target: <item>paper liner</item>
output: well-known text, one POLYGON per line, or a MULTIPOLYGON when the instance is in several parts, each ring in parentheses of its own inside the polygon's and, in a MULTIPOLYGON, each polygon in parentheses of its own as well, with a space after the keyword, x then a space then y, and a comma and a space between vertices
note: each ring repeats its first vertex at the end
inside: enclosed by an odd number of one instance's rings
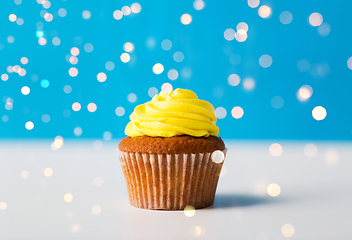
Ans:
MULTIPOLYGON (((128 194, 131 205, 138 208, 151 209, 176 210, 183 210, 188 204, 197 209, 212 205, 214 200, 218 180, 223 162, 219 163, 213 162, 211 158, 211 152, 192 154, 152 154, 132 153, 124 152, 117 150, 127 185, 128 194)), ((223 152, 226 154, 226 148, 223 152)))

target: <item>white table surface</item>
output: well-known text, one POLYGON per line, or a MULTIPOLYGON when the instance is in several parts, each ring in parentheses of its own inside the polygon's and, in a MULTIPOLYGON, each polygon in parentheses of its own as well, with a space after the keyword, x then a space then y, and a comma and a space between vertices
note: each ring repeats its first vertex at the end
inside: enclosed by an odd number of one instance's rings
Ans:
POLYGON ((229 151, 223 167, 227 170, 222 172, 219 182, 214 205, 197 211, 193 217, 187 217, 183 211, 155 211, 138 209, 129 205, 125 182, 116 152, 118 141, 104 141, 101 150, 98 143, 93 149, 93 140, 75 141, 65 140, 64 146, 55 152, 50 148, 51 141, 0 141, 0 205, 5 201, 7 208, 0 211, 0 240, 34 239, 61 239, 100 239, 247 239, 259 240, 280 239, 287 239, 280 230, 284 224, 291 224, 294 228, 294 235, 288 239, 320 239, 352 239, 352 142, 313 142, 318 148, 318 154, 313 157, 306 156, 303 150, 304 146, 312 141, 225 141, 229 151), (268 196, 267 187, 270 183, 277 183, 281 188, 280 196, 275 197, 268 196), (283 148, 283 153, 277 157, 270 155, 269 146, 274 142, 279 142, 283 148), (47 178, 42 171, 48 167, 53 169, 53 175, 47 178), (103 178, 104 182, 101 186, 95 186, 94 181, 97 176, 103 178), (96 215, 91 212, 94 205, 101 206, 101 213, 96 215), (74 199, 70 202, 64 202, 65 193, 71 193, 74 199), (200 227, 200 235, 195 236, 194 226, 200 227), (28 178, 21 177, 22 171, 28 171, 28 178))

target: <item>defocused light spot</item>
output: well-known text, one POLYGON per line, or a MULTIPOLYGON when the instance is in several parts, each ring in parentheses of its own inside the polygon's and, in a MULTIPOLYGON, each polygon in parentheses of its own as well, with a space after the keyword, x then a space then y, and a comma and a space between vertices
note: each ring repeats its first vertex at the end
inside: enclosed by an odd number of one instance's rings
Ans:
POLYGON ((244 78, 243 85, 244 89, 245 89, 249 91, 249 90, 253 90, 255 86, 255 82, 253 78, 246 78, 245 80, 244 78))
POLYGON ((44 171, 44 175, 47 177, 49 177, 53 175, 53 170, 50 168, 46 168, 44 171))
POLYGON ((2 121, 5 122, 9 121, 9 116, 7 115, 3 115, 2 117, 2 121))
POLYGON ((76 102, 72 104, 72 107, 73 111, 79 111, 81 108, 81 104, 77 102, 76 102))
POLYGON ((69 69, 69 75, 72 77, 76 77, 78 74, 78 69, 74 67, 73 67, 69 69))
POLYGON ((215 114, 218 120, 219 119, 224 119, 226 117, 227 113, 226 109, 222 107, 219 107, 215 109, 215 114))
POLYGON ((248 29, 248 25, 244 22, 240 22, 236 27, 236 30, 239 31, 244 31, 240 33, 244 33, 247 32, 249 28, 248 29))
POLYGON ((68 94, 72 92, 72 87, 69 85, 65 85, 63 89, 66 94, 68 94))
POLYGON ((92 208, 92 213, 95 215, 97 215, 101 213, 101 207, 98 205, 94 205, 92 208))
POLYGON ((173 86, 169 83, 165 83, 161 86, 161 90, 166 93, 171 93, 169 92, 173 90, 173 86))
POLYGON ((201 228, 198 226, 192 226, 190 229, 190 234, 193 236, 199 236, 201 233, 201 228))
POLYGON ((82 128, 81 127, 78 127, 74 128, 74 135, 77 136, 81 136, 83 132, 82 128))
POLYGON ((312 96, 313 92, 313 89, 308 85, 303 85, 298 91, 297 97, 299 99, 297 100, 304 101, 308 99, 312 96))
POLYGON ((297 65, 297 69, 301 72, 305 72, 309 71, 309 70, 311 67, 310 63, 306 59, 302 59, 298 61, 297 65))
POLYGON ((315 120, 319 121, 325 119, 326 115, 327 117, 327 112, 325 108, 321 106, 316 106, 312 111, 312 115, 315 120))
POLYGON ((51 2, 49 1, 43 1, 42 6, 43 4, 43 8, 47 9, 50 8, 51 4, 51 2))
POLYGON ((103 142, 99 140, 95 140, 93 143, 93 148, 96 150, 101 150, 103 146, 103 142))
POLYGON ((231 28, 227 29, 224 31, 224 38, 228 41, 232 41, 235 37, 235 32, 236 34, 235 30, 234 30, 231 28))
POLYGON ((30 88, 27 86, 23 86, 21 89, 21 93, 24 95, 28 95, 30 92, 30 88))
POLYGON ((90 43, 86 43, 84 46, 84 50, 88 53, 92 52, 94 48, 92 44, 90 43))
POLYGON ((23 68, 21 68, 18 73, 20 77, 21 76, 22 77, 26 75, 26 70, 23 68))
POLYGON ((109 62, 106 62, 105 66, 106 70, 111 71, 115 68, 115 64, 111 61, 107 61, 109 62))
POLYGON ((24 24, 24 20, 22 18, 18 18, 16 21, 16 23, 20 26, 24 24))
POLYGON ((73 195, 70 193, 66 193, 64 196, 64 201, 67 202, 71 202, 73 199, 73 195))
POLYGON ((192 75, 192 69, 189 67, 184 67, 183 69, 182 67, 181 73, 181 77, 184 79, 190 79, 190 78, 192 75))
POLYGON ((127 96, 127 100, 132 103, 136 102, 137 100, 137 95, 133 93, 129 93, 127 96))
POLYGON ((17 16, 15 14, 11 14, 9 15, 9 19, 11 22, 15 22, 17 20, 17 16))
POLYGON ((42 118, 41 118, 44 123, 48 123, 50 120, 50 116, 47 114, 42 115, 42 118))
POLYGON ((107 75, 105 73, 101 72, 99 74, 98 72, 97 79, 99 82, 105 82, 107 79, 107 75))
POLYGON ((304 151, 305 155, 309 157, 313 157, 318 153, 318 149, 317 146, 311 143, 310 143, 306 145, 305 144, 304 151))
POLYGON ((195 10, 202 10, 204 7, 204 2, 201 0, 196 0, 193 2, 193 6, 195 10))
POLYGON ((91 16, 91 12, 87 10, 84 10, 82 13, 82 18, 85 19, 89 19, 91 16))
POLYGON ((25 123, 25 127, 27 130, 31 130, 35 127, 34 126, 33 122, 29 121, 25 123))
POLYGON ((272 197, 276 197, 281 193, 281 189, 279 185, 275 183, 272 183, 268 185, 267 190, 268 195, 270 195, 272 197))
POLYGON ((184 212, 185 216, 189 217, 193 217, 194 216, 196 211, 194 207, 190 205, 188 205, 184 208, 184 212))
POLYGON ((234 53, 230 55, 229 60, 231 64, 235 66, 236 65, 238 65, 241 61, 241 56, 239 54, 235 53, 234 53))
POLYGON ((44 15, 44 19, 48 22, 51 22, 53 19, 53 15, 49 13, 47 13, 44 15))
POLYGON ((67 14, 67 10, 64 8, 60 8, 58 11, 59 16, 61 17, 65 17, 67 14))
POLYGON ((133 3, 131 6, 131 11, 134 13, 139 13, 141 10, 141 5, 138 3, 133 3))
POLYGON ((182 62, 184 59, 184 54, 181 52, 175 52, 173 55, 173 59, 177 62, 182 62))
POLYGON ((13 71, 17 73, 19 73, 19 72, 21 68, 19 65, 15 65, 13 68, 13 71))
POLYGON ((76 56, 72 56, 69 58, 69 62, 74 65, 78 63, 78 58, 76 56))
POLYGON ((123 45, 123 49, 127 52, 132 52, 134 50, 134 46, 133 43, 129 42, 127 42, 123 45))
POLYGON ((235 37, 238 42, 244 42, 247 38, 248 37, 247 33, 242 30, 241 30, 235 34, 235 37))
POLYGON ((47 79, 43 79, 40 83, 41 87, 46 88, 48 88, 50 84, 48 80, 47 79))
POLYGON ((95 112, 97 109, 97 107, 95 103, 89 103, 87 107, 88 111, 91 112, 95 112))
POLYGON ((176 80, 177 79, 179 74, 178 75, 178 71, 174 69, 170 69, 168 72, 168 78, 171 80, 176 80))
POLYGON ((325 159, 327 164, 330 165, 334 165, 338 162, 339 158, 339 155, 337 151, 335 150, 328 150, 325 154, 325 159))
POLYGON ((28 58, 24 57, 23 56, 20 60, 21 63, 25 65, 26 64, 28 63, 28 58))
POLYGON ((14 72, 13 71, 13 67, 12 66, 8 66, 7 68, 7 72, 10 73, 14 72))
POLYGON ((330 31, 331 31, 331 27, 330 24, 326 23, 321 24, 318 28, 318 32, 321 36, 325 36, 329 35, 330 31))
POLYGON ((243 109, 241 107, 237 106, 235 107, 231 110, 231 114, 235 119, 239 119, 243 117, 244 113, 243 109))
POLYGON ((260 17, 264 18, 268 18, 271 14, 271 8, 265 5, 261 6, 258 10, 258 13, 260 17))
POLYGON ((156 41, 154 37, 148 37, 146 40, 146 46, 150 49, 154 48, 156 43, 156 41))
POLYGON ((126 16, 130 14, 131 12, 131 11, 130 7, 126 6, 124 6, 121 8, 121 12, 124 13, 122 14, 126 16))
POLYGON ((248 0, 248 3, 249 7, 254 8, 258 7, 260 3, 260 0, 248 0))
POLYGON ((350 57, 347 61, 347 65, 350 70, 352 70, 352 57, 350 57))
POLYGON ((6 102, 5 107, 6 110, 12 110, 13 108, 13 103, 9 102, 6 102))
POLYGON ((8 36, 7 40, 9 44, 10 43, 11 44, 12 43, 16 40, 15 39, 13 36, 8 36))
POLYGON ((123 17, 123 13, 119 10, 115 10, 113 13, 113 15, 114 19, 119 20, 123 17))
POLYGON ((284 237, 292 237, 294 234, 294 227, 290 224, 284 224, 281 228, 281 232, 284 237))
POLYGON ((130 61, 130 55, 127 53, 122 53, 120 57, 121 61, 124 63, 126 63, 130 61))
POLYGON ((314 13, 312 13, 309 17, 309 22, 312 26, 316 27, 321 25, 323 21, 323 17, 320 13, 316 12, 314 13))
POLYGON ((103 185, 104 181, 103 178, 99 177, 96 177, 94 180, 94 185, 99 187, 103 185))
POLYGON ((55 46, 56 46, 60 45, 61 41, 60 38, 56 37, 55 36, 52 40, 52 44, 55 46))
POLYGON ((123 116, 125 113, 125 109, 122 107, 117 107, 115 110, 116 115, 119 116, 123 116))
POLYGON ((280 156, 282 154, 283 150, 282 146, 281 145, 277 143, 273 143, 269 148, 269 151, 272 156, 280 156))
POLYGON ((81 228, 80 225, 76 224, 72 224, 70 228, 70 230, 72 233, 76 233, 80 231, 81 228))
POLYGON ((227 81, 228 79, 228 84, 232 86, 236 86, 239 85, 239 84, 241 80, 241 78, 236 74, 231 74, 231 76, 230 74, 228 78, 227 81))
POLYGON ((45 38, 42 37, 38 39, 38 41, 39 45, 43 46, 46 45, 47 42, 45 38))
POLYGON ((192 22, 192 18, 191 15, 187 14, 183 14, 180 19, 182 24, 187 25, 191 23, 192 22))
POLYGON ((291 23, 293 19, 293 16, 291 12, 287 11, 283 11, 280 15, 279 18, 281 23, 286 25, 291 23))
POLYGON ((1 80, 6 81, 7 81, 9 77, 7 73, 6 75, 5 73, 1 75, 1 80))
POLYGON ((274 96, 271 100, 271 106, 276 109, 279 109, 283 107, 284 103, 284 101, 282 97, 278 96, 274 96))
POLYGON ((112 136, 112 133, 108 131, 105 131, 103 134, 103 136, 104 140, 108 141, 111 140, 112 136))
POLYGON ((261 65, 263 68, 267 68, 271 66, 273 61, 272 62, 272 57, 270 56, 271 55, 265 54, 261 56, 259 60, 260 67, 261 65))
POLYGON ((160 63, 156 63, 153 67, 152 69, 153 73, 157 75, 162 73, 164 70, 164 66, 160 63))
POLYGON ((171 49, 172 47, 172 43, 169 39, 165 39, 161 42, 161 46, 163 50, 167 51, 171 49))
POLYGON ((25 179, 29 177, 29 172, 25 170, 21 172, 21 177, 25 179))
POLYGON ((14 2, 16 5, 20 5, 22 2, 22 0, 14 0, 14 2))
POLYGON ((148 94, 151 98, 155 96, 157 93, 158 95, 158 89, 154 87, 151 87, 150 89, 149 87, 148 94))
POLYGON ((73 49, 72 47, 70 51, 71 55, 76 56, 78 56, 80 52, 78 48, 77 47, 73 47, 73 49))
POLYGON ((42 38, 44 35, 43 31, 38 30, 37 32, 36 30, 36 34, 37 38, 42 38))
POLYGON ((0 210, 5 210, 7 207, 7 203, 5 202, 0 202, 0 210))
POLYGON ((214 163, 222 163, 224 161, 225 157, 224 153, 222 151, 218 150, 214 151, 213 151, 211 155, 211 158, 214 163))

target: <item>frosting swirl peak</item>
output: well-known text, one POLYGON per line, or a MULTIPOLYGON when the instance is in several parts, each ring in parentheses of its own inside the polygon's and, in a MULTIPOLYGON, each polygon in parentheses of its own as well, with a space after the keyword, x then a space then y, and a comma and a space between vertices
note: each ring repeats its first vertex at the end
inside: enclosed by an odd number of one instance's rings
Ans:
POLYGON ((208 101, 199 100, 196 94, 190 90, 182 89, 177 89, 167 94, 163 91, 153 97, 151 101, 137 106, 134 111, 130 116, 130 121, 126 127, 125 134, 131 137, 141 136, 145 135, 154 137, 158 136, 163 137, 170 137, 178 135, 188 135, 198 137, 217 136, 219 132, 219 129, 216 125, 216 117, 214 108, 208 101))

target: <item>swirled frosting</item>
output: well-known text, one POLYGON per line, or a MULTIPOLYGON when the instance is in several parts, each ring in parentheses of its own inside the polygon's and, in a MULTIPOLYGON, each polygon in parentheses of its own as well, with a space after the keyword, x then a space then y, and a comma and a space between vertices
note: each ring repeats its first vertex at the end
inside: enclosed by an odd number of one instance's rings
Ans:
POLYGON ((216 125, 216 116, 214 112, 214 108, 208 101, 199 100, 196 94, 190 90, 182 89, 177 89, 167 94, 163 91, 153 97, 151 101, 137 106, 134 111, 130 116, 130 121, 126 127, 125 134, 131 137, 141 136, 145 135, 154 137, 158 136, 163 137, 170 137, 178 135, 188 135, 198 137, 217 136, 219 132, 219 129, 216 125))

